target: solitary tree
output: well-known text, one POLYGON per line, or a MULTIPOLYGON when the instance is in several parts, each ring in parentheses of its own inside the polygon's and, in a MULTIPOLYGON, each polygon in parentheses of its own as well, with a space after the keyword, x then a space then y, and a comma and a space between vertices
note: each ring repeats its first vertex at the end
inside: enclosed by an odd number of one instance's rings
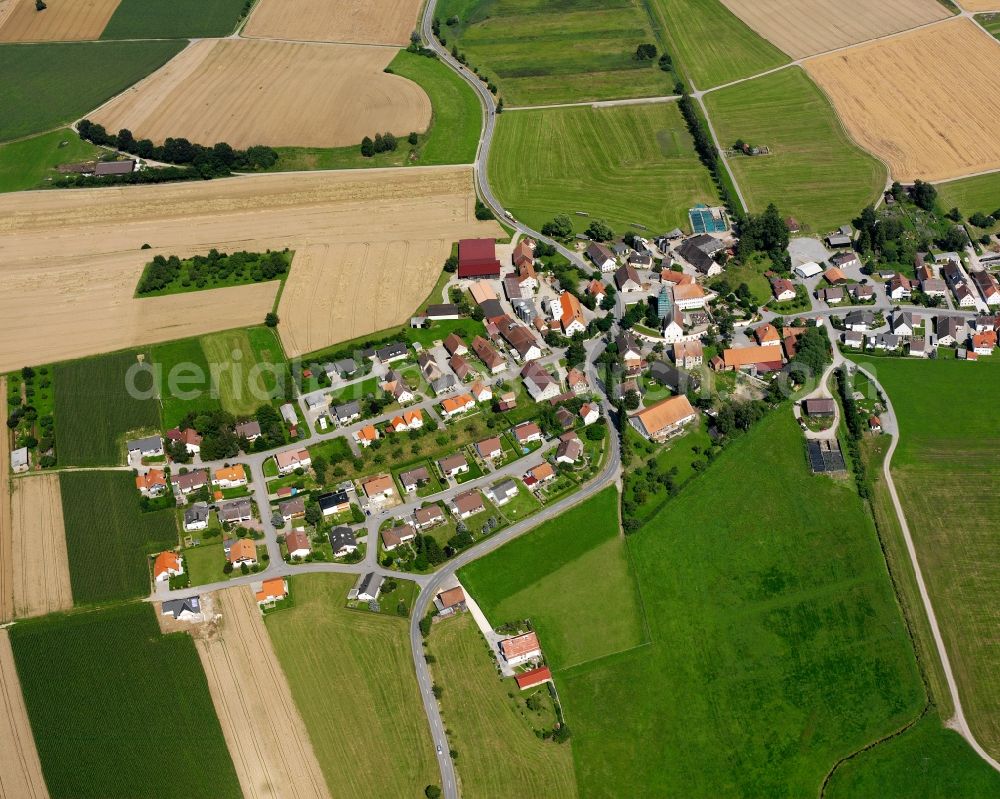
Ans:
POLYGON ((268 312, 265 317, 265 325, 269 327, 273 328, 277 326, 279 322, 279 318, 277 314, 273 312, 268 312))
POLYGON ((367 136, 365 136, 362 141, 361 146, 361 153, 363 157, 372 157, 375 153, 374 144, 371 138, 367 136))

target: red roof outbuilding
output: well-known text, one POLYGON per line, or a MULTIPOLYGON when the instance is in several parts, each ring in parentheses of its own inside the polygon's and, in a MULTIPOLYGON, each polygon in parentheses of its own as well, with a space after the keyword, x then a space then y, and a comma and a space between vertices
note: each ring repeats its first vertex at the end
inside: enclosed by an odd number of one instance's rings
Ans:
POLYGON ((520 690, 525 690, 552 679, 551 671, 547 666, 543 666, 514 676, 520 690))
POLYGON ((459 278, 500 277, 501 265, 496 256, 496 244, 495 239, 486 239, 464 239, 459 241, 458 250, 459 263, 458 274, 459 278))

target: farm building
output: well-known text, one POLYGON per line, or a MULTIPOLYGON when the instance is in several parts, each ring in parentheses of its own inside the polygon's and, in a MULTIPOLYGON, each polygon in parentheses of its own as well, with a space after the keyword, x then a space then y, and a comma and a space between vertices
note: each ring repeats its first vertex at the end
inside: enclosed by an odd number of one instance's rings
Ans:
POLYGON ((496 256, 495 239, 483 239, 464 239, 459 241, 458 250, 459 263, 458 268, 458 277, 463 278, 474 278, 491 277, 500 278, 501 265, 496 256))

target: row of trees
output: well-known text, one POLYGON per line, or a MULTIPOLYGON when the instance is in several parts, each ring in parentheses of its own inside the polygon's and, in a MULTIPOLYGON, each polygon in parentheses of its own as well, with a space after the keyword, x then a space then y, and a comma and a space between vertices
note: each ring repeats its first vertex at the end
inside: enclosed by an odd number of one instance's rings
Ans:
POLYGON ((78 125, 78 132, 81 137, 96 144, 115 148, 141 158, 192 167, 204 178, 210 178, 229 175, 233 170, 244 171, 257 171, 269 169, 279 160, 278 152, 269 146, 257 145, 241 151, 225 142, 219 142, 210 147, 191 142, 185 138, 167 138, 163 145, 156 145, 149 139, 135 139, 130 129, 120 129, 116 135, 109 134, 102 125, 83 119, 78 125))
MULTIPOLYGON (((376 133, 374 139, 368 136, 364 137, 360 146, 361 154, 365 157, 372 157, 376 154, 386 152, 391 152, 398 149, 398 140, 395 135, 390 132, 376 133)), ((411 132, 408 137, 408 142, 412 145, 416 145, 418 141, 418 134, 415 132, 411 132)))
POLYGON ((197 255, 184 261, 174 255, 167 257, 156 255, 145 269, 137 289, 139 295, 162 290, 174 284, 203 286, 244 279, 254 282, 269 281, 288 272, 288 262, 286 253, 269 250, 262 254, 239 251, 231 254, 221 253, 214 247, 207 256, 197 255))
POLYGON ((720 196, 734 218, 738 221, 743 215, 742 208, 729 191, 728 184, 722 173, 724 168, 721 164, 718 153, 707 128, 695 106, 695 102, 685 89, 678 105, 693 140, 695 148, 700 160, 711 172, 717 185, 720 196))

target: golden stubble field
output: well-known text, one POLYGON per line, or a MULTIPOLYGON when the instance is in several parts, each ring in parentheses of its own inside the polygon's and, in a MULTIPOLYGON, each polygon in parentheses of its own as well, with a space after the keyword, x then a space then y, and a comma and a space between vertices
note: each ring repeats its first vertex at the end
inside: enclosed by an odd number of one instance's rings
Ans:
POLYGON ((919 179, 937 181, 1000 167, 1000 143, 995 106, 985 88, 1000 84, 1000 44, 967 19, 958 19, 906 34, 804 62, 809 76, 827 93, 853 139, 888 163, 894 179, 904 181, 919 179))
POLYGON ((119 4, 120 0, 46 0, 47 9, 37 12, 34 0, 0 0, 0 42, 24 42, 90 40, 99 39, 109 20, 119 4))
POLYGON ((383 71, 396 53, 392 48, 240 39, 195 41, 166 65, 88 116, 111 131, 127 128, 138 138, 148 138, 160 144, 166 137, 181 137, 206 145, 224 141, 239 149, 258 144, 277 146, 335 147, 359 144, 365 136, 388 131, 401 136, 429 128, 432 104, 423 89, 409 80, 383 71))
POLYGON ((422 4, 419 0, 345 0, 335 3, 324 0, 259 0, 241 34, 248 37, 369 44, 392 44, 405 46, 409 44, 411 32, 417 28, 417 15, 422 4))
POLYGON ((296 255, 281 299, 279 333, 290 354, 326 346, 403 322, 432 289, 453 241, 467 236, 502 236, 499 224, 475 221, 471 166, 258 175, 180 184, 32 192, 0 196, 0 333, 0 371, 260 323, 274 304, 278 282, 142 299, 132 297, 143 267, 155 254, 189 256, 212 249, 260 251, 287 247, 305 254, 301 268, 296 255), (396 297, 348 320, 317 317, 317 309, 343 307, 344 297, 358 290, 356 283, 375 297, 396 297), (362 272, 346 269, 338 254, 356 244, 391 248, 392 257, 368 259, 362 272))
POLYGON ((330 795, 303 722, 294 701, 250 587, 244 586, 223 590, 214 595, 215 611, 222 616, 217 624, 203 627, 207 634, 196 635, 196 647, 207 678, 210 692, 244 795, 248 799, 329 799, 330 795))
POLYGON ((48 794, 21 690, 11 647, 6 629, 0 629, 0 798, 5 799, 47 799, 48 794))
POLYGON ((949 17, 949 12, 936 0, 843 0, 833 3, 828 0, 721 0, 725 5, 755 31, 792 57, 797 58, 828 51, 909 29, 949 17))

